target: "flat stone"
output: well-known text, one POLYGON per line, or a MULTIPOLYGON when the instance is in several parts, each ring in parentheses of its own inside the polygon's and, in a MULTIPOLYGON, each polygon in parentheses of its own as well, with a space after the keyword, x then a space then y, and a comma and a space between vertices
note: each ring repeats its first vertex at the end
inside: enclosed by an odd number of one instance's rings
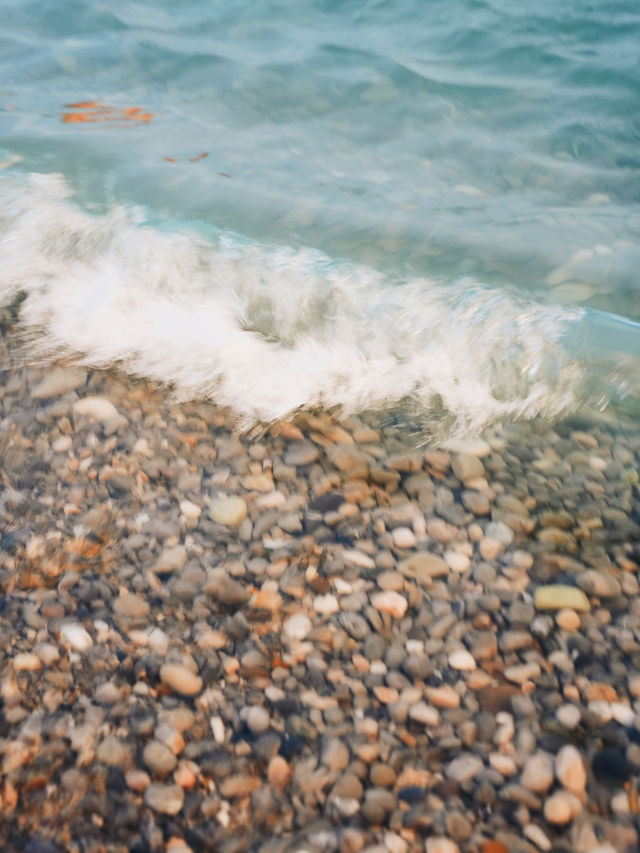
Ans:
POLYGON ((526 681, 538 678, 541 673, 540 665, 534 661, 522 664, 518 664, 505 668, 504 673, 505 678, 517 684, 522 684, 526 681))
POLYGON ((121 420, 122 417, 115 406, 110 401, 103 397, 95 396, 88 396, 76 401, 73 405, 74 414, 90 418, 91 420, 104 422, 121 420))
POLYGON ((450 571, 446 561, 440 556, 426 552, 418 552, 402 560, 398 564, 398 571, 404 575, 416 580, 423 585, 431 584, 433 578, 449 575, 450 571))
POLYGON ((485 477, 486 472, 482 463, 478 457, 468 454, 458 454, 453 460, 452 465, 454 474, 463 482, 480 477, 485 477))
POLYGON ((175 755, 167 745, 158 740, 154 739, 146 744, 143 751, 143 759, 145 763, 155 776, 163 780, 177 766, 177 759, 175 755))
POLYGON ((113 607, 114 611, 120 616, 131 619, 143 619, 150 613, 150 605, 146 600, 139 596, 129 592, 123 591, 114 602, 113 607))
POLYGON ((306 614, 300 612, 290 616, 283 622, 282 629, 283 635, 290 641, 300 641, 304 639, 311 630, 312 626, 312 622, 306 614))
POLYGON ((556 776, 562 785, 568 790, 577 795, 583 794, 586 785, 587 777, 586 771, 582 757, 576 747, 569 743, 561 748, 556 757, 555 764, 555 770, 556 776))
POLYGON ((575 795, 568 791, 560 790, 552 794, 544 803, 544 818, 551 823, 558 825, 563 825, 568 823, 574 818, 578 816, 582 810, 581 803, 575 795))
POLYGON ((449 654, 448 659, 449 665, 454 669, 460 671, 472 671, 476 669, 476 662, 471 654, 468 650, 460 648, 461 649, 456 649, 449 654))
POLYGON ((123 768, 128 766, 131 762, 132 757, 130 748, 119 738, 115 736, 107 736, 99 745, 96 751, 96 757, 98 761, 109 766, 119 767, 123 768))
POLYGON ((552 758, 549 754, 542 752, 537 752, 526 760, 521 777, 521 784, 529 790, 535 793, 546 793, 552 785, 554 778, 554 767, 552 758))
POLYGON ((178 693, 185 696, 194 696, 201 692, 203 687, 202 679, 185 666, 175 663, 165 663, 160 670, 160 677, 161 681, 173 690, 178 693))
POLYGON ((184 545, 177 545, 172 547, 163 549, 152 570, 156 573, 166 573, 176 571, 183 568, 187 559, 187 553, 184 545))
POLYGON ((444 709, 451 709, 460 707, 460 695, 449 685, 443 685, 436 687, 426 687, 426 696, 428 700, 434 707, 444 709))
POLYGON ((48 372, 32 391, 31 395, 33 399, 48 399, 68 393, 85 385, 87 378, 87 374, 86 370, 74 368, 54 368, 48 372))
POLYGON ((444 443, 443 447, 447 450, 455 453, 462 454, 483 458, 491 453, 491 447, 484 439, 452 439, 444 443))
POLYGON ((518 689, 510 685, 494 685, 483 688, 479 693, 478 697, 481 709, 493 714, 499 711, 509 711, 511 708, 511 698, 519 693, 518 689))
POLYGON ((468 782, 479 774, 484 768, 484 763, 480 757, 472 754, 462 754, 444 767, 446 777, 458 782, 463 783, 468 782))
POLYGON ((63 642, 75 651, 82 652, 88 651, 93 645, 93 640, 87 631, 78 623, 67 623, 60 628, 60 636, 63 642))
POLYGON ((581 589, 588 594, 603 598, 617 597, 621 595, 622 591, 619 581, 612 575, 606 572, 593 569, 579 573, 576 577, 576 582, 581 589))
POLYGON ((438 726, 440 722, 440 715, 438 709, 421 701, 410 705, 408 712, 409 718, 426 726, 438 726))
POLYGON ((227 605, 235 606, 243 604, 250 599, 251 592, 249 587, 232 578, 224 568, 217 567, 209 571, 207 578, 202 588, 203 592, 220 602, 227 605))
POLYGON ((410 528, 406 527, 397 527, 391 533, 394 545, 398 548, 405 549, 416 547, 418 541, 416 536, 410 528))
POLYGON ((323 744, 321 755, 321 762, 331 770, 337 773, 344 771, 348 766, 350 759, 350 754, 347 745, 341 740, 337 738, 329 738, 323 744))
POLYGON ((590 611, 590 604, 588 598, 582 590, 572 586, 561 584, 553 584, 539 587, 534 591, 534 603, 536 608, 540 610, 559 610, 565 608, 570 608, 576 611, 590 611))
POLYGON ((371 603, 377 610, 391 614, 394 618, 402 618, 407 610, 408 602, 404 596, 397 592, 391 590, 375 593, 371 595, 371 603))
POLYGON ((166 785, 159 783, 152 783, 146 789, 144 795, 144 800, 146 804, 155 811, 162 814, 175 815, 181 811, 184 801, 184 791, 179 785, 173 784, 166 785))
POLYGON ((459 846, 452 840, 445 837, 434 837, 432 836, 427 839, 425 843, 425 849, 426 853, 459 853, 459 846))
POLYGON ((309 465, 317 461, 320 457, 320 451, 317 446, 309 442, 298 442, 285 453, 284 458, 285 465, 294 466, 300 466, 309 465))
POLYGON ((244 500, 240 496, 231 495, 213 501, 209 508, 209 514, 212 520, 220 524, 231 527, 236 527, 243 521, 247 514, 247 506, 244 500))

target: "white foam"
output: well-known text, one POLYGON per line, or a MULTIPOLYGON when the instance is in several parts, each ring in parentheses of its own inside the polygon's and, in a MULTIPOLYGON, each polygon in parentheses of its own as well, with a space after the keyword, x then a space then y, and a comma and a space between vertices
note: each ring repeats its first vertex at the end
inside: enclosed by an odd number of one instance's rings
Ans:
POLYGON ((560 340, 582 312, 525 302, 503 290, 483 288, 473 282, 441 283, 425 279, 392 282, 369 268, 334 262, 318 252, 259 246, 222 232, 209 242, 195 233, 168 232, 143 224, 137 212, 118 209, 96 216, 76 207, 62 178, 31 174, 26 184, 0 183, 0 300, 21 289, 28 294, 20 312, 22 321, 37 331, 41 350, 71 349, 81 362, 100 367, 118 362, 134 373, 172 384, 182 397, 209 397, 233 409, 248 424, 281 418, 303 406, 339 407, 345 412, 392 405, 409 398, 419 414, 446 409, 463 429, 476 429, 498 416, 554 415, 575 406, 582 376, 582 364, 568 355, 560 340))

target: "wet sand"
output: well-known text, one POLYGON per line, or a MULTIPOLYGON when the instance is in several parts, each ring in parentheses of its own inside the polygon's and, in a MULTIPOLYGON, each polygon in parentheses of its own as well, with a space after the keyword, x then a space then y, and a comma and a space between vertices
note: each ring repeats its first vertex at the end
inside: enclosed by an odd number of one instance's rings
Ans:
POLYGON ((14 332, 4 328, 0 393, 0 845, 6 851, 297 851, 471 853, 636 851, 639 843, 636 780, 640 767, 640 513, 639 506, 640 430, 633 424, 585 414, 555 424, 496 425, 480 438, 444 447, 416 447, 405 426, 369 416, 337 422, 324 413, 308 413, 251 437, 236 434, 230 415, 208 403, 173 403, 170 394, 118 373, 24 363, 14 332))

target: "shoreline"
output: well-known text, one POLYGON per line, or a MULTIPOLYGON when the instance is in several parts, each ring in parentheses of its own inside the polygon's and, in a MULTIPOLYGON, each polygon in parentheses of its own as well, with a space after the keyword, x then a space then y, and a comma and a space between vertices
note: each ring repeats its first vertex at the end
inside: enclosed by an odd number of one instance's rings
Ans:
POLYGON ((5 332, 0 407, 0 601, 2 728, 0 732, 0 840, 6 850, 145 851, 333 850, 408 853, 498 853, 567 850, 585 853, 637 850, 639 840, 636 778, 640 770, 640 517, 639 510, 640 429, 582 415, 549 425, 519 424, 491 428, 482 439, 441 448, 407 448, 402 430, 357 417, 334 423, 326 414, 303 414, 252 439, 235 435, 230 417, 210 403, 172 403, 169 394, 113 371, 9 364, 15 338, 5 332))

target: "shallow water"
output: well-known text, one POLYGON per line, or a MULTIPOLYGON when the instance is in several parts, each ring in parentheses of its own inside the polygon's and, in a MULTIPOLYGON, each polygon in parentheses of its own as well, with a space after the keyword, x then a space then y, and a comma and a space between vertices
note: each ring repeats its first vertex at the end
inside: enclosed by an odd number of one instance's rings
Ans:
POLYGON ((43 349, 68 348, 96 365, 119 361, 138 373, 172 382, 183 395, 209 395, 236 409, 246 421, 276 419, 306 404, 355 409, 406 404, 423 422, 474 430, 496 417, 550 416, 586 404, 600 408, 612 398, 637 396, 640 379, 640 227, 637 93, 640 89, 640 12, 628 1, 596 9, 582 0, 570 4, 477 2, 276 3, 105 3, 89 8, 69 1, 8 3, 0 47, 0 294, 29 293, 21 315, 43 349))

